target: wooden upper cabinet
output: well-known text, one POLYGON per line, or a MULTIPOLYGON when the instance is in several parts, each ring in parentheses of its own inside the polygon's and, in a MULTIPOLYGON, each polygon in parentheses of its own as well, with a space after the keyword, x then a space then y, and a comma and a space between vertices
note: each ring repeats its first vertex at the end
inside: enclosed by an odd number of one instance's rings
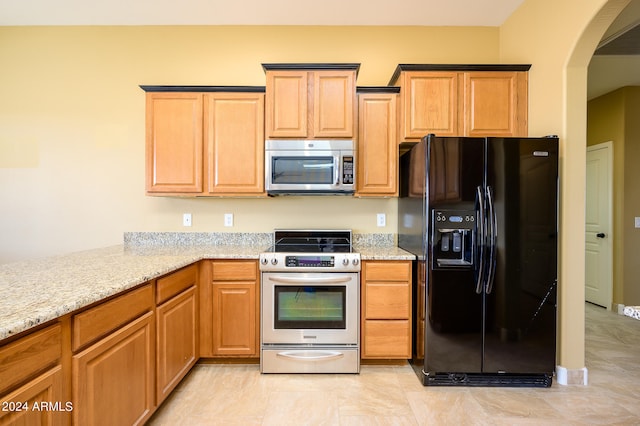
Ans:
POLYGON ((266 73, 266 91, 267 95, 265 116, 268 138, 306 138, 308 133, 307 126, 308 82, 308 71, 279 71, 266 73))
POLYGON ((201 193, 203 188, 202 170, 203 160, 202 117, 202 93, 146 93, 146 193, 201 193))
POLYGON ((527 98, 528 76, 526 72, 469 72, 464 74, 464 134, 470 136, 526 136, 527 130, 527 98))
POLYGON ((389 85, 398 83, 401 87, 401 141, 416 141, 430 133, 440 136, 495 136, 506 137, 517 136, 524 137, 528 136, 528 65, 430 65, 399 65, 389 85))
POLYGON ((458 119, 459 107, 458 103, 459 97, 458 92, 460 76, 458 72, 438 72, 419 71, 403 73, 401 85, 403 89, 402 102, 403 119, 402 124, 402 140, 420 138, 430 133, 434 133, 440 136, 452 136, 459 135, 458 119))
POLYGON ((398 162, 397 117, 397 93, 375 93, 358 93, 358 134, 357 195, 364 196, 392 196, 397 195, 397 166, 398 162))
POLYGON ((266 196, 264 190, 264 86, 250 87, 202 86, 195 87, 175 86, 140 86, 146 92, 146 190, 148 195, 219 196, 266 196))
POLYGON ((313 76, 313 87, 314 91, 313 106, 313 119, 314 124, 312 138, 350 138, 354 136, 354 108, 356 101, 355 87, 356 75, 355 71, 314 71, 313 76))
POLYGON ((356 75, 359 65, 347 64, 326 65, 320 64, 263 64, 266 74, 265 126, 267 138, 275 139, 280 138, 353 138, 355 133, 356 75))
POLYGON ((205 156, 206 193, 210 195, 264 195, 264 93, 206 93, 204 97, 204 114, 205 118, 204 135, 206 149, 205 156))

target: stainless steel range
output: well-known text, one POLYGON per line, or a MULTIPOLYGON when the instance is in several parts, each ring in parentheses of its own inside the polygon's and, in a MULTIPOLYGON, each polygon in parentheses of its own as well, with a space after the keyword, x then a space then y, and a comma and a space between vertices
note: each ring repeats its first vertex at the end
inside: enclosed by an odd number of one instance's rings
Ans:
POLYGON ((260 254, 261 284, 261 373, 358 373, 360 361, 359 344, 359 291, 360 255, 352 251, 350 230, 275 230, 274 235, 275 245, 267 252, 260 254))

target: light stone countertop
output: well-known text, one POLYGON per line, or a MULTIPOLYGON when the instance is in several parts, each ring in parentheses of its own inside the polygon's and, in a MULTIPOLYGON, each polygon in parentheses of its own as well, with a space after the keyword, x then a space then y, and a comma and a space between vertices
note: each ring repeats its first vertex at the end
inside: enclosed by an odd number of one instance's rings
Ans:
MULTIPOLYGON (((4 339, 97 302, 200 260, 205 259, 257 259, 268 247, 264 245, 230 245, 194 246, 133 246, 121 245, 26 261, 0 265, 0 340, 4 339)), ((412 260, 415 256, 403 250, 392 246, 376 247, 355 247, 354 251, 360 252, 363 260, 412 260)))

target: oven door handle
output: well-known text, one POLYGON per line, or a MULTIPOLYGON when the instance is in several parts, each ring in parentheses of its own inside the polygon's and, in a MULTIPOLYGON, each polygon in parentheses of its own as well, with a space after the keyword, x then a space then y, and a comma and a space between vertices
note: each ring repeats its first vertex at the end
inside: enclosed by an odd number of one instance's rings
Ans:
POLYGON ((304 352, 296 351, 278 352, 275 356, 289 359, 303 361, 324 361, 338 359, 344 357, 344 353, 335 351, 302 351, 304 352))
POLYGON ((350 276, 345 276, 313 277, 297 277, 297 278, 285 276, 269 276, 268 280, 276 282, 291 284, 307 284, 340 283, 345 283, 354 280, 354 278, 350 276))

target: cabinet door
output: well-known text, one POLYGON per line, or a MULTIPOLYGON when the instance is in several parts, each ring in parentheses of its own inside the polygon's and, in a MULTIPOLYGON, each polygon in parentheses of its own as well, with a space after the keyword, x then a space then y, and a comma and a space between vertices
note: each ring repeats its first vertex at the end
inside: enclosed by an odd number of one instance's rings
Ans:
POLYGON ((402 98, 403 118, 401 139, 406 140, 419 139, 431 133, 441 136, 457 136, 461 134, 458 124, 460 73, 456 72, 424 71, 417 71, 413 72, 405 72, 402 77, 402 98))
POLYGON ((213 282, 213 292, 213 352, 213 356, 238 356, 253 357, 258 355, 258 333, 257 310, 257 284, 253 282, 213 282))
POLYGON ((397 163, 398 159, 397 120, 397 94, 360 94, 358 102, 359 120, 357 177, 356 182, 358 195, 373 195, 388 196, 397 194, 397 163))
POLYGON ((518 136, 527 136, 527 96, 528 74, 524 72, 467 72, 464 76, 464 122, 465 136, 499 136, 503 137, 518 136))
POLYGON ((58 425, 69 424, 69 413, 75 408, 71 402, 65 400, 63 390, 63 377, 62 368, 58 366, 39 376, 8 395, 0 398, 1 407, 0 412, 0 424, 7 426, 30 425, 58 425))
POLYGON ((202 192, 203 141, 202 136, 202 94, 196 93, 147 93, 146 98, 146 187, 147 193, 197 193, 202 192))
POLYGON ((73 414, 73 423, 77 425, 132 425, 143 424, 154 408, 154 376, 155 338, 153 313, 149 312, 73 357, 72 364, 72 382, 74 407, 73 414))
POLYGON ((274 72, 266 71, 266 106, 265 113, 266 133, 268 138, 286 138, 291 137, 306 138, 308 131, 307 121, 308 101, 308 71, 280 71, 274 72))
POLYGON ((213 93, 204 95, 204 100, 206 155, 205 175, 207 180, 207 190, 208 194, 233 195, 264 194, 264 93, 213 93))
POLYGON ((165 399, 196 362, 198 357, 197 338, 197 308, 196 287, 191 287, 160 306, 156 309, 157 319, 157 357, 156 396, 158 405, 165 399))
POLYGON ((352 138, 354 131, 354 108, 356 100, 355 96, 355 71, 313 71, 313 121, 314 125, 312 137, 317 138, 333 137, 338 138, 352 138))

